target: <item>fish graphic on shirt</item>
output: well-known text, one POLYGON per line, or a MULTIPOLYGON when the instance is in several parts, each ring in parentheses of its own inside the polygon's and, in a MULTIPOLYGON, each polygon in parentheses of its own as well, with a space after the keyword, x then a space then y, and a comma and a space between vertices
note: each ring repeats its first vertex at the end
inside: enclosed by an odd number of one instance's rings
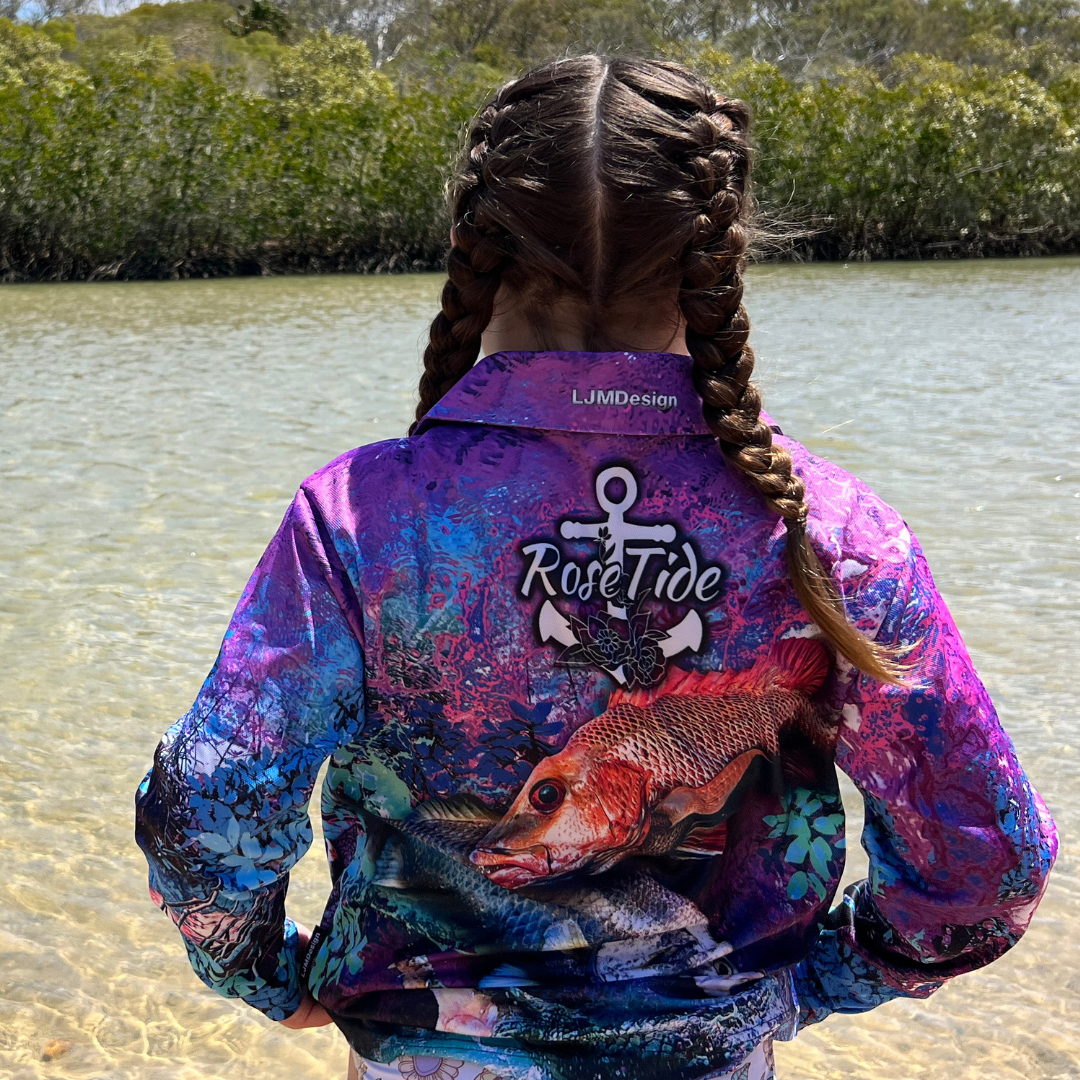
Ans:
MULTIPOLYGON (((605 981, 672 973, 704 965, 729 953, 731 946, 712 937, 704 914, 692 901, 663 885, 644 867, 626 865, 605 877, 510 892, 487 879, 469 864, 468 855, 499 817, 472 795, 425 801, 403 820, 370 819, 371 831, 384 834, 371 885, 371 905, 451 952, 476 945, 479 932, 485 946, 518 953, 584 950, 582 955, 544 966, 545 977, 596 978, 605 981)), ((520 985, 499 977, 483 985, 520 985)))
POLYGON ((446 820, 439 818, 440 805, 426 802, 401 822, 364 813, 370 836, 382 841, 371 886, 370 903, 385 914, 408 925, 445 948, 458 948, 470 944, 476 938, 476 926, 484 926, 491 943, 512 950, 578 949, 603 939, 599 927, 562 905, 541 903, 523 895, 508 893, 469 866, 465 852, 491 825, 491 813, 475 800, 476 813, 489 815, 470 821, 461 817, 461 805, 472 806, 473 800, 462 800, 450 810, 456 816, 446 820))
POLYGON ((655 690, 613 691, 605 712, 576 730, 562 750, 538 763, 506 813, 477 843, 469 858, 492 882, 513 890, 576 872, 601 873, 629 855, 722 850, 725 819, 734 811, 736 791, 756 761, 776 759, 783 731, 797 730, 815 746, 831 754, 836 734, 812 699, 830 671, 830 661, 824 646, 814 639, 784 639, 749 669, 703 673, 674 670, 655 690))

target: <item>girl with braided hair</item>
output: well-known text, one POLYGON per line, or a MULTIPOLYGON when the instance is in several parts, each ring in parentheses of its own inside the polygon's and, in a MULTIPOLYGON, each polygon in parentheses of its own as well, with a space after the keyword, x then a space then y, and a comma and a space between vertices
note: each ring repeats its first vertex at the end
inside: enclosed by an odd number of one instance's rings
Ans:
POLYGON ((951 977, 989 963, 1016 942, 1032 918, 1057 850, 1053 823, 1019 765, 913 537, 900 517, 857 480, 786 438, 762 411, 742 296, 752 210, 748 110, 676 64, 585 56, 545 65, 505 85, 475 118, 449 195, 453 230, 440 311, 431 326, 415 422, 408 436, 346 453, 304 483, 242 598, 215 667, 193 707, 166 735, 137 797, 137 836, 150 862, 152 895, 179 926, 198 975, 293 1028, 335 1021, 352 1044, 354 1075, 452 1080, 769 1079, 773 1043, 835 1012, 861 1012, 898 996, 926 997, 951 977), (305 804, 327 756, 321 807, 334 887, 320 926, 311 934, 285 917, 288 870, 311 842, 305 804), (845 859, 838 765, 864 795, 870 874, 832 906, 845 859))

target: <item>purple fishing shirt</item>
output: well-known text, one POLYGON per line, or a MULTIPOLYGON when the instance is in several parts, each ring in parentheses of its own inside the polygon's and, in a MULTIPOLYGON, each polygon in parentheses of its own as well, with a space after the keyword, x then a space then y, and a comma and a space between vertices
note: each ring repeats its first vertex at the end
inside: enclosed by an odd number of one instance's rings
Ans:
POLYGON ((685 355, 504 353, 483 358, 428 414, 415 434, 347 452, 304 482, 240 600, 215 665, 191 710, 168 731, 137 797, 137 837, 150 863, 151 893, 181 929, 195 971, 211 986, 280 1020, 296 1009, 304 986, 333 1014, 358 1052, 378 1062, 413 1053, 488 1061, 493 1075, 585 1080, 600 1076, 701 1077, 744 1060, 755 1046, 836 1012, 860 1012, 896 996, 926 996, 951 977, 991 962, 1014 944, 1030 922, 1057 850, 1053 821, 1026 779, 909 528, 864 484, 775 431, 807 488, 810 534, 856 625, 908 664, 906 686, 884 685, 857 672, 828 646, 799 603, 784 565, 785 527, 724 459, 706 424, 685 355), (289 871, 313 838, 306 809, 319 768, 330 758, 321 808, 334 892, 304 954, 284 907, 289 871), (852 778, 865 800, 869 875, 832 906, 846 851, 836 767, 852 778))

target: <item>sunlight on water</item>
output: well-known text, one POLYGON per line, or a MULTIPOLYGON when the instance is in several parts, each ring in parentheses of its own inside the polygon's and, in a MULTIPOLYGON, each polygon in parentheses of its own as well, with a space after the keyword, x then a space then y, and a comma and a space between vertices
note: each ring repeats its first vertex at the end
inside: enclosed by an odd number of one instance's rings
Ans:
MULTIPOLYGON (((402 432, 410 416, 424 325, 435 309, 438 277, 334 277, 149 284, 13 286, 0 290, 0 493, 0 646, 0 1077, 270 1080, 344 1076, 344 1044, 331 1029, 293 1034, 205 990, 187 966, 179 936, 145 896, 145 863, 132 841, 132 795, 163 729, 189 706, 214 657, 235 599, 302 477, 347 448, 402 432), (71 1045, 56 1061, 41 1060, 54 1039, 71 1045)), ((767 405, 785 430, 864 477, 901 510, 927 549, 938 580, 1028 769, 1059 822, 1064 848, 1036 925, 1013 952, 987 970, 955 980, 928 1002, 895 1002, 863 1017, 835 1017, 778 1051, 781 1080, 948 1078, 1046 1080, 1080 1076, 1080 884, 1074 852, 1080 833, 1080 738, 1075 734, 1072 678, 1078 662, 1077 571, 1080 560, 1080 373, 1080 260, 949 264, 768 267, 753 271, 749 300, 767 405)), ((329 880, 318 842, 292 879, 289 909, 309 926, 317 922, 329 880)))

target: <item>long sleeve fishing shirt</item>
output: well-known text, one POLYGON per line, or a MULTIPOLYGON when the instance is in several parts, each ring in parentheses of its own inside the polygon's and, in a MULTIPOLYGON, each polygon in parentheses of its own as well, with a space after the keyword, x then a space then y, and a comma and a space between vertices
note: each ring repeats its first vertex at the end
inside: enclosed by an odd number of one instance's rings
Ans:
POLYGON ((725 461, 705 421, 685 355, 546 353, 495 354, 479 361, 411 435, 348 452, 305 481, 242 595, 213 668, 191 710, 167 732, 137 796, 137 838, 150 863, 150 892, 181 930, 194 969, 207 984, 280 1020, 297 1009, 305 986, 334 1016, 362 1055, 387 1062, 402 1053, 489 1055, 495 1075, 553 1077, 701 1077, 831 1012, 861 1012, 896 996, 926 996, 952 976, 986 964, 1014 945, 1032 918, 1057 849, 1053 822, 1023 773, 913 536, 899 515, 859 481, 778 433, 807 489, 810 536, 854 623, 908 666, 904 686, 864 677, 828 646, 798 601, 784 563, 785 526, 725 461), (306 805, 328 757, 321 813, 334 890, 304 953, 284 908, 289 872, 313 838, 306 805), (846 854, 838 767, 863 795, 869 875, 833 905, 846 854))

